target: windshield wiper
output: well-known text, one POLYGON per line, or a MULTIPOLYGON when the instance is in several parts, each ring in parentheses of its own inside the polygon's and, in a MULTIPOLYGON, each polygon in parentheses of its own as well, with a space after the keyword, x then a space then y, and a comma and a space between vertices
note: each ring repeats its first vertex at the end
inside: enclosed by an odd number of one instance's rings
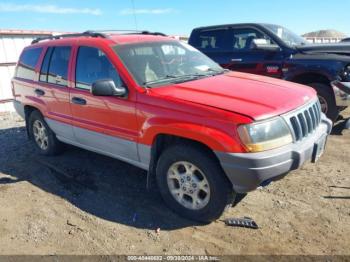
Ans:
POLYGON ((208 68, 205 72, 209 72, 209 74, 207 73, 197 73, 181 75, 175 75, 169 74, 159 79, 144 82, 143 85, 147 87, 153 87, 151 86, 168 82, 171 83, 179 83, 184 81, 188 81, 204 77, 208 77, 226 73, 231 71, 227 69, 217 70, 212 68, 208 68))
POLYGON ((161 84, 165 82, 176 83, 190 80, 208 76, 207 74, 188 74, 186 75, 167 75, 164 77, 156 80, 148 81, 144 82, 143 85, 147 87, 151 87, 153 85, 157 84, 161 84))
POLYGON ((177 76, 175 75, 166 75, 165 77, 158 79, 150 81, 147 81, 142 84, 148 87, 149 85, 161 83, 169 81, 169 80, 177 78, 177 76))

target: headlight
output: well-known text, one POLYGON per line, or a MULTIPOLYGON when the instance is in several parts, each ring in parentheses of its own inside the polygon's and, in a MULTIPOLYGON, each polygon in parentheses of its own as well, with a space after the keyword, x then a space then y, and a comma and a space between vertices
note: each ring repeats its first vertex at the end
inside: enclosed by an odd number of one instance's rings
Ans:
POLYGON ((282 118, 278 117, 268 121, 254 123, 246 125, 242 125, 238 127, 238 132, 241 140, 249 152, 259 152, 269 150, 283 146, 292 143, 293 139, 289 128, 286 123, 282 118))

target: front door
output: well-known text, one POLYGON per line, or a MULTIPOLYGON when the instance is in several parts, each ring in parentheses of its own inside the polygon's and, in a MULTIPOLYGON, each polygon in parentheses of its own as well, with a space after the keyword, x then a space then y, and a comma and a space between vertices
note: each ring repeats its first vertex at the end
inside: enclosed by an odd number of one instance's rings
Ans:
POLYGON ((78 145, 94 151, 115 157, 129 162, 138 161, 137 146, 137 124, 135 110, 135 101, 133 95, 124 98, 118 97, 113 97, 93 96, 90 91, 93 83, 98 80, 107 79, 111 79, 115 82, 116 86, 125 85, 113 64, 103 51, 94 47, 84 46, 79 46, 76 54, 75 87, 71 89, 70 94, 71 108, 75 135, 78 145))
POLYGON ((272 77, 282 77, 282 62, 283 60, 282 51, 277 51, 265 50, 254 48, 253 43, 254 39, 262 39, 272 45, 276 44, 265 34, 251 27, 246 28, 232 28, 228 29, 227 34, 228 34, 227 39, 230 39, 230 43, 232 43, 232 51, 227 60, 227 64, 222 65, 226 68, 234 71, 238 71, 255 74, 264 75, 272 77))

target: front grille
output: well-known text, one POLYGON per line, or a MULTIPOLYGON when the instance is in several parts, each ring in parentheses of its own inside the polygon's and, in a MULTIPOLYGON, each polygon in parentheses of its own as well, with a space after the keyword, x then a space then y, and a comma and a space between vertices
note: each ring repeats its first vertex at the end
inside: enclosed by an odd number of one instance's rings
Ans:
POLYGON ((292 129, 293 134, 295 139, 295 141, 299 141, 311 134, 315 131, 320 124, 321 120, 321 108, 318 101, 303 107, 303 108, 292 113, 287 115, 286 120, 290 122, 288 123, 292 129))

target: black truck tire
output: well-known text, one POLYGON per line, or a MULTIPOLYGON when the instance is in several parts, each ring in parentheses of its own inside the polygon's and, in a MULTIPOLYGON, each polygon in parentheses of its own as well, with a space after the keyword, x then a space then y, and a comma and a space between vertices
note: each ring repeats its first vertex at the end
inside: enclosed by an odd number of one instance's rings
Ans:
POLYGON ((336 121, 338 116, 339 116, 339 111, 337 107, 335 102, 334 95, 331 91, 329 86, 323 83, 312 83, 308 85, 312 87, 317 91, 317 92, 321 105, 323 113, 325 113, 327 117, 333 121, 334 122, 336 121))

